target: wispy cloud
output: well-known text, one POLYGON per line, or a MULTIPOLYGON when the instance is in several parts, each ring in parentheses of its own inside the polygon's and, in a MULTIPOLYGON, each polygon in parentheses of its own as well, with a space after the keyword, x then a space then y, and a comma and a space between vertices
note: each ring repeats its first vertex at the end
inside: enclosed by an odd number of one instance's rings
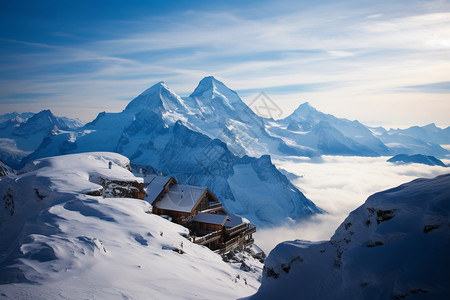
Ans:
POLYGON ((438 82, 419 85, 407 86, 402 89, 404 92, 404 90, 415 91, 425 93, 450 93, 450 81, 445 81, 447 82, 438 82))

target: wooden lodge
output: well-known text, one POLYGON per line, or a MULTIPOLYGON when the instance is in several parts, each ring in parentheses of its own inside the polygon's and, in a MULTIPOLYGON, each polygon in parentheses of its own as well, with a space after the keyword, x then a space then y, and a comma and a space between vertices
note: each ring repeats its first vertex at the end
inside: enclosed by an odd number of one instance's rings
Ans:
POLYGON ((190 229, 192 241, 198 244, 204 245, 220 253, 224 253, 237 248, 244 248, 253 244, 252 234, 256 231, 256 227, 252 225, 245 219, 237 215, 227 213, 217 198, 208 188, 178 184, 174 178, 165 176, 149 175, 144 178, 147 195, 145 199, 153 205, 153 213, 167 218, 171 218, 173 222, 180 224, 190 229))

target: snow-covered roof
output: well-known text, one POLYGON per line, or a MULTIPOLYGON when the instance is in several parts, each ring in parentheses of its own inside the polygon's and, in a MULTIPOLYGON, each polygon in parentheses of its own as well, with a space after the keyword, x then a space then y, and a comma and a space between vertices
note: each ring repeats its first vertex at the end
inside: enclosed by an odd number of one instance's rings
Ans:
POLYGON ((228 214, 229 218, 225 224, 225 227, 234 227, 239 225, 243 223, 248 223, 250 222, 246 219, 238 215, 232 214, 228 214))
POLYGON ((212 224, 220 225, 224 225, 225 222, 230 219, 229 218, 228 215, 217 214, 207 213, 198 213, 192 220, 196 222, 212 224))
POLYGON ((171 177, 167 176, 149 175, 147 175, 144 179, 144 184, 148 186, 146 188, 147 195, 145 198, 148 202, 152 204, 158 196, 163 190, 166 184, 170 181, 171 177))
POLYGON ((155 204, 158 209, 163 209, 184 212, 191 212, 195 205, 196 205, 200 198, 206 190, 206 187, 201 187, 186 185, 174 184, 176 185, 171 186, 169 191, 155 204))

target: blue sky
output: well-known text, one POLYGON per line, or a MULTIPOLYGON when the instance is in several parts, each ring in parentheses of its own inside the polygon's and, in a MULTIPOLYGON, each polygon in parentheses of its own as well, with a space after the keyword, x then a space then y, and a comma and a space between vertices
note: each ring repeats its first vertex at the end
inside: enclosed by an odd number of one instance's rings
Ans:
POLYGON ((285 117, 305 101, 325 112, 375 125, 399 127, 435 122, 439 126, 450 126, 450 1, 92 1, 20 1, 0 0, 0 108, 3 113, 14 111, 38 111, 49 107, 55 114, 91 120, 101 111, 121 111, 129 101, 154 83, 164 81, 174 91, 182 96, 189 95, 204 76, 213 75, 240 94, 244 101, 250 103, 259 92, 264 91, 282 108, 285 117))

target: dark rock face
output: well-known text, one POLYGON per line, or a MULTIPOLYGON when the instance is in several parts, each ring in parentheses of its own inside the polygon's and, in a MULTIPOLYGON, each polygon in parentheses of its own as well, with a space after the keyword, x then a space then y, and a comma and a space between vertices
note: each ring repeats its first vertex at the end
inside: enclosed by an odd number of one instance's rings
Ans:
POLYGON ((134 181, 122 181, 106 179, 102 179, 103 192, 102 195, 107 198, 112 198, 116 197, 121 198, 129 198, 144 199, 144 187, 143 183, 141 183, 134 181))

